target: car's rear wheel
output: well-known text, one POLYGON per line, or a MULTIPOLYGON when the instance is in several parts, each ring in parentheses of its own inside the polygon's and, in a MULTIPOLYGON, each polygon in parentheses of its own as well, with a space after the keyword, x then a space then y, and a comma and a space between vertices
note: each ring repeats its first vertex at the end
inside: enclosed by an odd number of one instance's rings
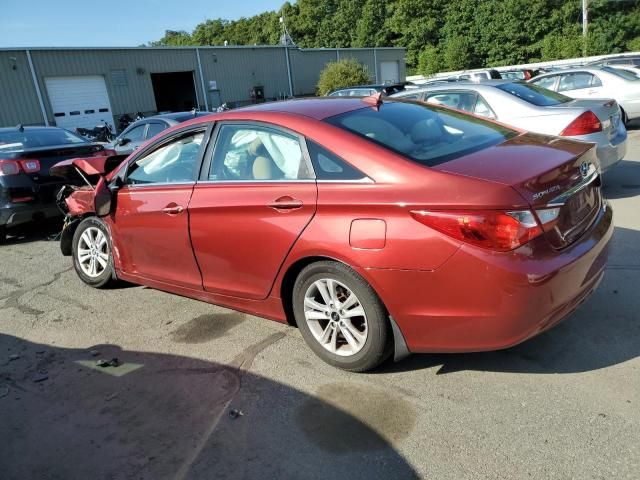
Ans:
POLYGON ((294 286, 292 299, 295 318, 303 337, 312 350, 327 363, 342 369, 357 372, 367 371, 381 364, 391 353, 391 333, 386 311, 382 303, 370 285, 351 268, 338 262, 328 261, 321 261, 308 266, 301 271, 294 286))
POLYGON ((79 224, 74 234, 72 246, 73 262, 75 270, 83 282, 95 288, 104 288, 115 282, 116 278, 114 271, 110 233, 103 221, 96 217, 88 217, 79 224))

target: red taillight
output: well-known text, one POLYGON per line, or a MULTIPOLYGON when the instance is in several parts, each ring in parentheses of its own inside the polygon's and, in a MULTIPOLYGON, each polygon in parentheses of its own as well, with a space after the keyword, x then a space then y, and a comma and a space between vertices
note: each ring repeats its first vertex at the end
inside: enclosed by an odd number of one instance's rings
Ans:
POLYGON ((40 171, 40 164, 39 160, 29 159, 23 159, 19 160, 20 165, 25 172, 28 173, 35 173, 40 171))
POLYGON ((500 251, 509 251, 527 243, 542 233, 542 229, 530 210, 526 210, 520 211, 411 211, 412 217, 421 223, 456 239, 484 248, 500 251))
POLYGON ((40 163, 38 160, 30 159, 8 160, 1 159, 0 162, 0 176, 4 176, 17 175, 22 171, 26 173, 35 173, 40 171, 40 163))
POLYGON ((14 160, 4 160, 0 159, 0 176, 5 176, 16 175, 20 173, 20 166, 18 162, 14 160))
POLYGON ((598 118, 593 112, 589 110, 580 115, 567 126, 560 134, 562 136, 572 136, 585 135, 602 131, 602 126, 598 118))

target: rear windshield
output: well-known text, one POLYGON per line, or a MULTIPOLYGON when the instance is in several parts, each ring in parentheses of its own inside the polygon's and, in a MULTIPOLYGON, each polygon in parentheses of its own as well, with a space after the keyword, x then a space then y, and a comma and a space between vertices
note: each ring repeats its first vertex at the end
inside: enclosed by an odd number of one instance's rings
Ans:
POLYGON ((49 129, 26 129, 22 132, 18 129, 6 131, 0 131, 0 152, 12 152, 21 151, 25 149, 73 144, 87 143, 86 140, 66 130, 57 128, 49 129))
POLYGON ((618 69, 611 67, 603 67, 602 70, 617 76, 626 80, 632 81, 636 81, 640 80, 637 76, 630 72, 625 70, 618 69))
POLYGON ((534 84, 517 82, 496 85, 497 88, 506 92, 536 106, 552 106, 568 102, 572 100, 572 98, 539 86, 534 84))
POLYGON ((518 133, 503 126, 462 113, 445 108, 408 101, 383 102, 379 108, 365 108, 348 112, 325 119, 329 123, 356 134, 421 164, 427 166, 433 166, 501 143, 518 133))

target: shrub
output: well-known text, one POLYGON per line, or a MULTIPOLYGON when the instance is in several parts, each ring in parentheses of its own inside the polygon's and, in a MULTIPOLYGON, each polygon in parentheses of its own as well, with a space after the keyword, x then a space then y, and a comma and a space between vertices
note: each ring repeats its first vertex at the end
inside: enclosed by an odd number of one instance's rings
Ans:
POLYGON ((321 72, 317 87, 317 93, 320 95, 326 95, 334 90, 347 87, 360 85, 369 83, 371 78, 366 67, 354 59, 345 59, 335 62, 329 62, 321 72))

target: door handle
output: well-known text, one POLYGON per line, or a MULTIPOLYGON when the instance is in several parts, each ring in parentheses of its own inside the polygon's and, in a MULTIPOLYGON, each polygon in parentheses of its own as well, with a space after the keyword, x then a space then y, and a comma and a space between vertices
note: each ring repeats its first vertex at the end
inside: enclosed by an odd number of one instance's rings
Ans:
POLYGON ((293 198, 289 196, 283 196, 268 204, 268 207, 272 208, 276 210, 292 210, 301 208, 303 206, 303 202, 299 200, 293 198))
POLYGON ((175 215, 180 214, 184 210, 182 206, 174 204, 170 204, 168 205, 162 209, 162 212, 169 215, 175 215))

